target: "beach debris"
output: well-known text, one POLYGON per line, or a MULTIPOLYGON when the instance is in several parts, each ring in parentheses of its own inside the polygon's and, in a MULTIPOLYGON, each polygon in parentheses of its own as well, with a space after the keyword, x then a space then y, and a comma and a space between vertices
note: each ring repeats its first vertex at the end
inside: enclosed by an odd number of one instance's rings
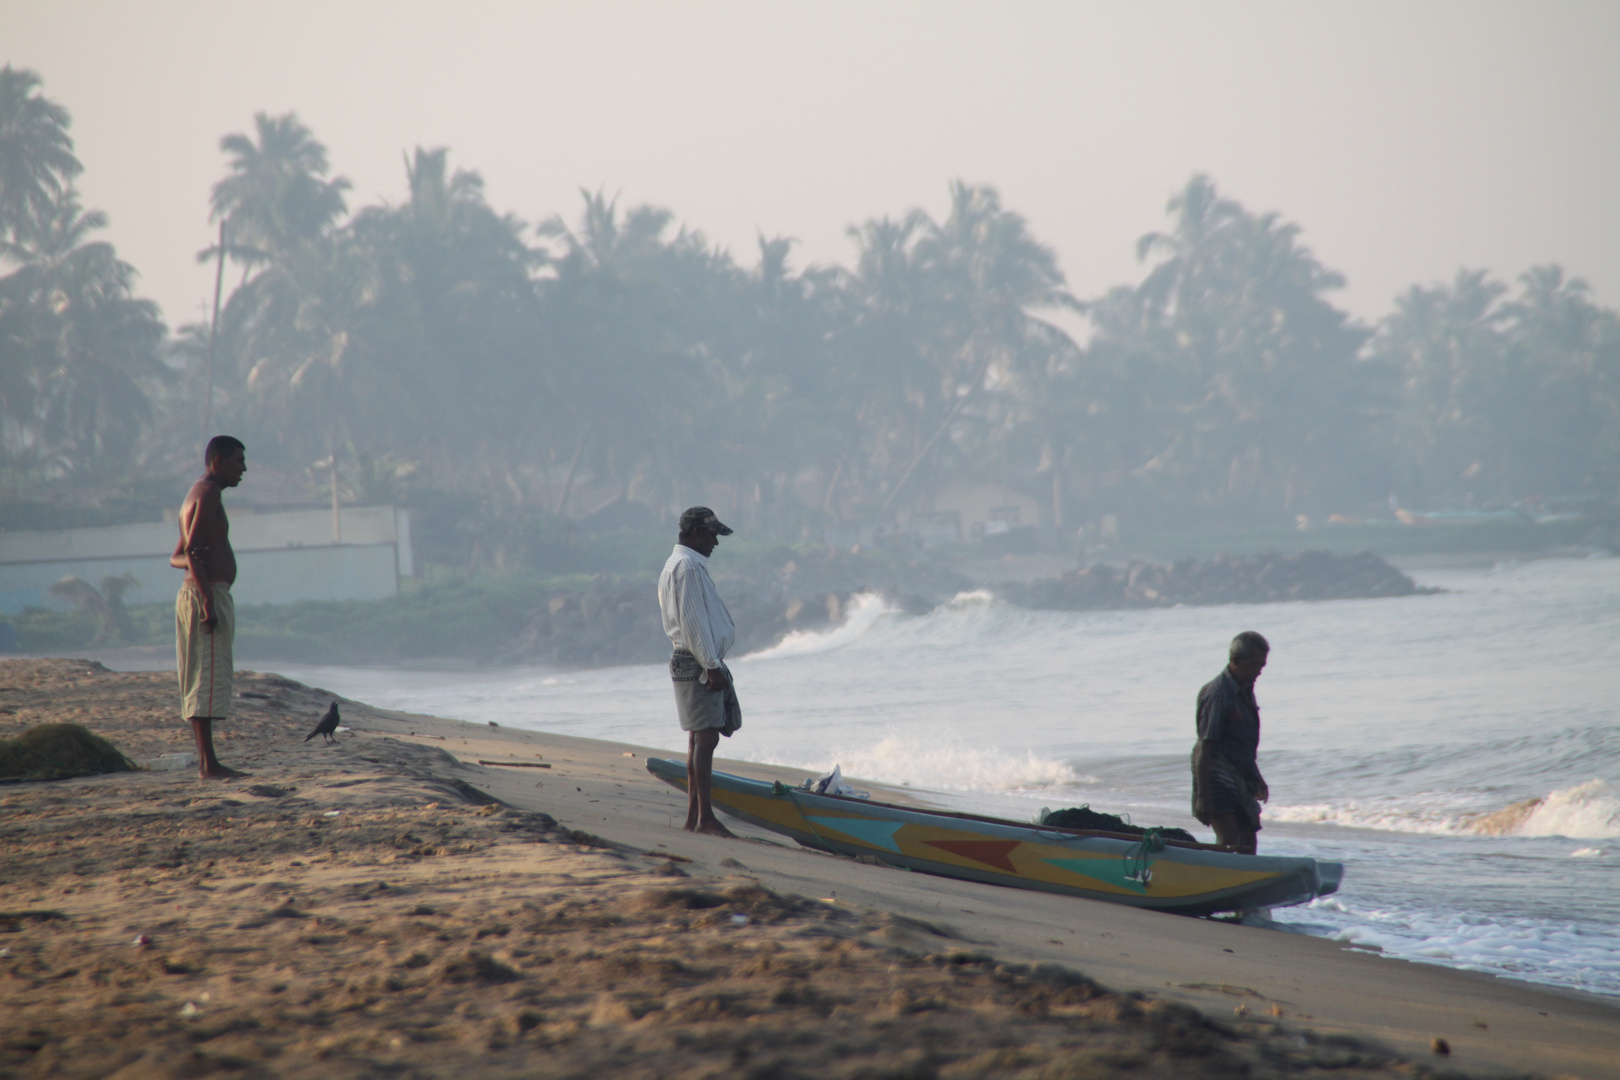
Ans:
POLYGON ((110 742, 79 724, 40 724, 23 731, 14 738, 0 739, 0 779, 55 780, 88 775, 134 770, 138 767, 110 742))
POLYGON ((493 721, 488 721, 488 726, 495 728, 501 726, 497 722, 493 721))
POLYGON ((633 752, 622 752, 622 756, 632 758, 636 757, 636 754, 633 752))
POLYGON ((338 816, 343 812, 340 810, 333 810, 324 812, 322 816, 327 817, 333 817, 338 816))
POLYGON ((293 787, 284 788, 266 784, 252 786, 247 789, 248 793, 261 798, 276 799, 284 797, 297 789, 293 787))
POLYGON ((153 939, 148 935, 143 933, 138 935, 131 943, 134 947, 141 948, 151 947, 153 939))
POLYGON ((1449 1055, 1451 1051, 1449 1044, 1443 1037, 1435 1036, 1431 1043, 1431 1049, 1433 1053, 1444 1056, 1449 1055))
POLYGON ((734 925, 742 926, 748 924, 749 920, 749 916, 745 913, 735 913, 731 915, 730 920, 734 925))
POLYGON ((1476 1019, 1472 1021, 1472 1026, 1477 1029, 1484 1030, 1488 1030, 1489 1025, 1486 1023, 1476 1019))
POLYGON ((869 793, 851 788, 843 782, 840 765, 835 763, 833 769, 828 773, 818 778, 807 778, 800 784, 800 789, 812 793, 866 799, 871 798, 869 793))
POLYGON ((1234 1007, 1233 1014, 1240 1017, 1248 1015, 1249 1010, 1247 1005, 1243 1003, 1240 1003, 1234 1007))
POLYGON ((180 1016, 188 1018, 197 1015, 200 1011, 195 1002, 186 1001, 179 1011, 180 1016))
POLYGON ((305 738, 306 743, 318 735, 323 736, 326 742, 334 742, 333 733, 338 727, 340 720, 338 702, 333 701, 327 711, 314 728, 305 738))
POLYGON ((503 761, 487 759, 476 759, 479 765, 512 767, 550 769, 552 765, 542 762, 503 761))

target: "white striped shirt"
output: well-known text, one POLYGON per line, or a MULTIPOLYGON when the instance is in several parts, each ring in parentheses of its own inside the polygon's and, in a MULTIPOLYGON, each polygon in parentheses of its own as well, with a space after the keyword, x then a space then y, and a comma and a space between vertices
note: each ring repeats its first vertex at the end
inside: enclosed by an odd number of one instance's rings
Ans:
POLYGON ((735 628, 728 610, 720 598, 707 568, 708 558, 691 548, 677 544, 663 569, 657 587, 665 632, 675 648, 687 650, 708 670, 718 669, 735 640, 735 628))

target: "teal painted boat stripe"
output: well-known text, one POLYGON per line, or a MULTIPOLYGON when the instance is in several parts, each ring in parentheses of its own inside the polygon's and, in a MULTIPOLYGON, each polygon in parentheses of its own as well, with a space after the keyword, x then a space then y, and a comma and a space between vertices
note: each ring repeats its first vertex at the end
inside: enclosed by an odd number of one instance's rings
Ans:
POLYGON ((903 826, 904 822, 875 820, 862 818, 824 817, 806 817, 811 822, 857 838, 867 843, 900 854, 899 849, 893 838, 894 833, 903 826))
POLYGON ((1125 860, 1112 858, 1095 859, 1045 859, 1041 861, 1065 871, 1144 894, 1146 890, 1142 883, 1125 877, 1125 860))

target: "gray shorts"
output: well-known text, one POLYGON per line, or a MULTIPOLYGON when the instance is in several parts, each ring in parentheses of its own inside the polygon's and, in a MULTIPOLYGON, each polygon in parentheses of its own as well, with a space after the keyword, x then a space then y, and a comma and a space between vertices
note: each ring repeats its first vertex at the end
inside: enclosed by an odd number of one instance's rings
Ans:
MULTIPOLYGON (((670 671, 681 728, 688 732, 713 729, 728 737, 742 725, 741 712, 734 686, 728 678, 728 685, 722 692, 716 692, 700 679, 704 670, 699 662, 689 652, 676 651, 670 659, 670 671)), ((722 669, 730 675, 729 669, 722 664, 722 669)))

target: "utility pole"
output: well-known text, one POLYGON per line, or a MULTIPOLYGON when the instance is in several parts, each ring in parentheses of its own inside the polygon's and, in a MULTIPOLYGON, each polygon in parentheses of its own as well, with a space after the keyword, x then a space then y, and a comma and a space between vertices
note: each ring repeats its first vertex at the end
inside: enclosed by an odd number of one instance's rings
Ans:
POLYGON ((341 522, 338 483, 339 482, 335 444, 335 439, 331 444, 330 466, 331 470, 331 501, 332 523, 332 538, 334 544, 342 544, 341 522))
POLYGON ((215 377, 215 363, 217 347, 217 332, 220 313, 226 238, 226 220, 222 217, 220 223, 219 238, 217 248, 218 253, 215 290, 209 342, 203 432, 204 441, 210 438, 211 418, 215 377))

